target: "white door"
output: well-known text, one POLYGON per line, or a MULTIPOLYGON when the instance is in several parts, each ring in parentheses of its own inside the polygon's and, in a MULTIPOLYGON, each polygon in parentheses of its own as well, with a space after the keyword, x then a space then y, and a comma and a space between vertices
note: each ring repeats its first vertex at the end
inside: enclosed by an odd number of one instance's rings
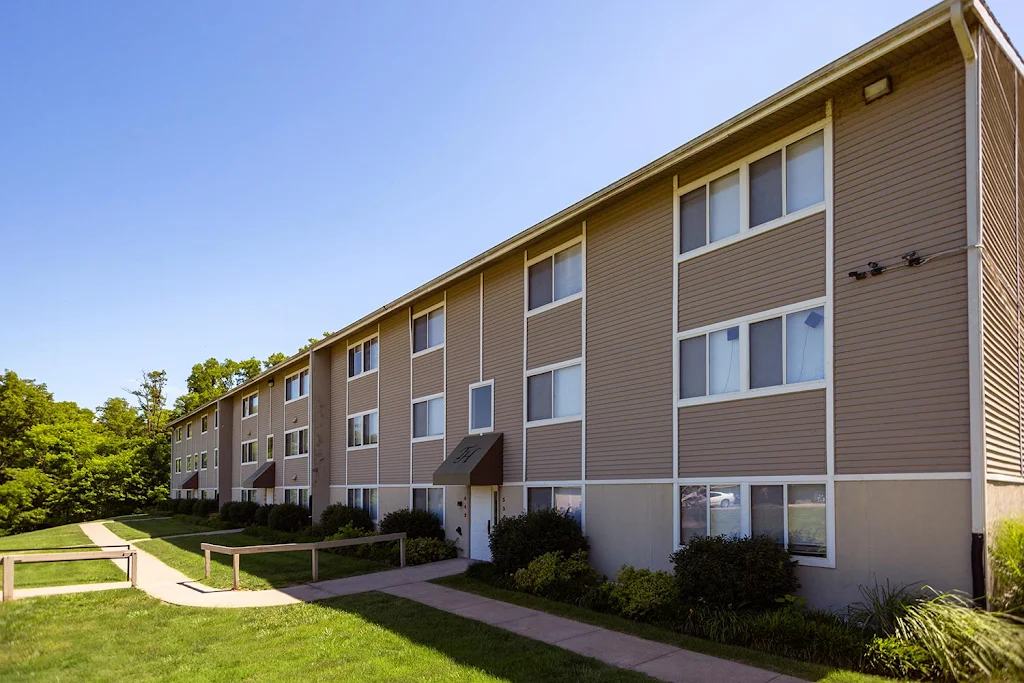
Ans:
POLYGON ((495 521, 494 514, 493 497, 494 487, 488 486, 472 486, 470 490, 470 558, 474 560, 491 561, 491 554, 489 546, 489 534, 495 521))
POLYGON ((265 501, 268 506, 274 504, 274 489, 266 489, 265 501))

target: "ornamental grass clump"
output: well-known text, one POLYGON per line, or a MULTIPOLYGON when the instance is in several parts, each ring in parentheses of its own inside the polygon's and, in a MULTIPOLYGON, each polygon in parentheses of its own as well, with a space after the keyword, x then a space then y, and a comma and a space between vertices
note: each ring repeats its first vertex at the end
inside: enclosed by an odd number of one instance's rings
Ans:
POLYGON ((992 598, 993 606, 998 610, 1024 617, 1024 519, 1009 519, 1001 522, 996 528, 992 536, 992 545, 990 551, 990 564, 992 571, 994 588, 992 598))

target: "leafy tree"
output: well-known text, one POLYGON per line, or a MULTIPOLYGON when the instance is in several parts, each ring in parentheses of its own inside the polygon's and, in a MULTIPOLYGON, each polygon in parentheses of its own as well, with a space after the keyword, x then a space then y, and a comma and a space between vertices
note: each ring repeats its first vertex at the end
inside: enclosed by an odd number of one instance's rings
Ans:
POLYGON ((126 399, 119 397, 111 397, 97 409, 99 423, 108 432, 123 439, 129 439, 139 437, 145 434, 147 427, 143 418, 139 411, 133 408, 126 399))
POLYGON ((299 353, 309 350, 312 346, 324 339, 332 335, 333 333, 329 331, 325 331, 322 336, 323 337, 318 338, 312 337, 308 338, 308 344, 304 345, 298 349, 299 353))
POLYGON ((281 352, 277 352, 270 355, 263 363, 263 369, 266 370, 271 368, 287 360, 287 356, 281 352))
POLYGON ((168 417, 165 410, 166 398, 165 392, 167 380, 166 371, 162 370, 143 372, 143 376, 137 388, 128 392, 136 398, 143 418, 146 424, 147 433, 152 437, 162 433, 168 421, 168 417))
POLYGON ((55 486, 53 478, 36 468, 10 468, 5 473, 7 481, 0 485, 0 536, 10 533, 19 533, 43 526, 48 514, 45 503, 55 486))
POLYGON ((19 449, 15 444, 29 428, 51 419, 54 407, 52 394, 47 390, 45 384, 39 384, 32 380, 22 379, 13 371, 7 369, 0 379, 0 474, 5 467, 14 466, 18 458, 19 449))
POLYGON ((239 361, 228 359, 221 361, 211 357, 205 361, 194 365, 187 381, 188 393, 178 398, 175 403, 175 415, 183 415, 217 398, 235 387, 248 381, 259 374, 263 368, 261 362, 255 358, 239 361))

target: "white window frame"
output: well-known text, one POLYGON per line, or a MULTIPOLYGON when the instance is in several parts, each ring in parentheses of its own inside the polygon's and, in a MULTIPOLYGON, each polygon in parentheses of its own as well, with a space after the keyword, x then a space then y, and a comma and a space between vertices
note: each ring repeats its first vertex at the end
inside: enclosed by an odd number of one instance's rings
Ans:
MULTIPOLYGON (((311 446, 309 435, 307 432, 306 441, 307 450, 303 453, 301 452, 295 455, 288 455, 288 437, 292 434, 301 432, 304 430, 309 432, 309 425, 305 426, 297 427, 284 432, 284 451, 283 459, 285 460, 297 458, 308 457, 310 453, 309 450, 311 446)), ((302 439, 296 436, 300 449, 302 444, 302 439)), ((298 487, 290 487, 293 488, 300 488, 298 487)))
POLYGON ((258 439, 250 439, 241 442, 240 465, 253 465, 258 463, 258 439), (250 450, 254 456, 252 460, 245 460, 245 446, 252 444, 250 450))
POLYGON ((193 439, 193 422, 189 421, 186 425, 186 429, 185 431, 186 437, 186 441, 193 439))
MULTIPOLYGON (((585 382, 582 357, 560 362, 528 370, 525 374, 523 388, 523 414, 525 419, 529 414, 529 407, 528 378, 539 374, 552 373, 557 370, 577 366, 581 366, 581 381, 580 385, 581 399, 581 413, 577 415, 556 417, 530 421, 526 419, 524 427, 528 428, 582 421, 585 408, 585 382)), ((552 412, 554 409, 554 398, 552 394, 552 412)), ((554 392, 554 380, 552 376, 552 392, 554 392)))
POLYGON ((380 359, 380 346, 379 333, 375 332, 360 340, 347 346, 345 358, 347 379, 349 381, 378 372, 380 359), (365 370, 366 361, 366 357, 364 345, 377 338, 378 360, 378 366, 369 370, 365 370), (355 374, 350 374, 349 356, 351 349, 360 348, 361 352, 360 371, 355 374))
MULTIPOLYGON (((738 391, 685 398, 679 396, 682 390, 681 382, 677 388, 676 407, 681 407, 798 392, 819 390, 827 388, 830 377, 832 330, 831 310, 825 296, 761 312, 677 333, 675 341, 675 352, 678 366, 681 341, 706 335, 733 327, 739 327, 740 378, 738 391), (751 324, 818 307, 824 307, 825 379, 786 384, 786 324, 784 318, 782 328, 783 384, 750 389, 750 359, 749 328, 751 324)), ((710 392, 710 356, 705 354, 705 387, 710 392)))
MULTIPOLYGON (((531 266, 539 262, 552 257, 561 252, 583 243, 583 235, 581 234, 525 261, 524 272, 525 287, 524 300, 525 316, 528 318, 583 298, 586 288, 586 267, 584 262, 582 274, 581 291, 532 309, 529 308, 529 270, 531 266)), ((584 249, 582 256, 585 262, 586 254, 584 249)), ((552 278, 554 278, 554 270, 552 266, 552 278)))
POLYGON ((380 435, 379 409, 376 408, 348 415, 346 422, 346 449, 349 451, 356 451, 374 449, 378 447, 380 435), (357 446, 352 446, 348 445, 349 421, 358 418, 360 419, 369 414, 377 414, 377 442, 367 444, 365 441, 365 433, 361 427, 361 437, 365 443, 357 446))
POLYGON ((528 494, 530 489, 548 489, 550 493, 552 509, 560 509, 554 507, 555 500, 554 489, 559 488, 575 488, 580 490, 581 499, 580 502, 580 521, 581 528, 584 517, 583 511, 585 503, 584 487, 582 481, 568 482, 549 482, 527 482, 524 488, 523 501, 524 511, 528 510, 529 499, 528 494))
POLYGON ((183 428, 179 426, 175 428, 175 439, 176 443, 182 442, 183 428))
MULTIPOLYGON (((434 394, 416 398, 411 401, 410 408, 410 427, 411 443, 419 443, 433 441, 444 440, 446 433, 447 407, 447 402, 445 399, 445 392, 434 394), (429 401, 441 398, 443 407, 442 414, 442 431, 440 434, 418 437, 412 436, 415 432, 415 417, 414 406, 420 403, 429 401)), ((428 409, 428 420, 429 418, 429 407, 428 409)))
POLYGON ((310 370, 308 365, 285 377, 285 395, 287 398, 288 386, 289 382, 294 379, 298 381, 298 388, 299 394, 293 398, 289 399, 286 398, 284 402, 285 405, 292 403, 308 396, 310 387, 310 370), (301 393, 302 389, 301 374, 306 373, 306 393, 301 393))
POLYGON ((304 505, 299 501, 302 495, 296 492, 296 500, 295 504, 302 506, 308 510, 310 509, 309 500, 309 486, 289 486, 287 487, 282 487, 282 502, 292 502, 288 500, 288 491, 294 491, 298 492, 302 491, 306 491, 306 501, 304 505))
POLYGON ((219 448, 215 448, 214 451, 214 469, 219 469, 219 448))
MULTIPOLYGON (((826 130, 830 120, 824 119, 772 144, 758 150, 697 180, 679 187, 674 193, 673 204, 674 217, 673 221, 678 243, 678 249, 682 249, 679 214, 680 197, 739 170, 740 220, 740 231, 736 234, 683 253, 676 253, 676 263, 691 259, 751 237, 825 211, 831 193, 828 184, 831 178, 832 152, 831 137, 826 130), (824 163, 825 167, 823 201, 791 213, 786 213, 786 147, 808 136, 825 130, 823 145, 824 163), (754 227, 750 227, 749 194, 749 166, 767 156, 782 149, 782 216, 754 227)), ((709 214, 706 218, 706 230, 710 230, 709 214)), ((706 211, 710 211, 710 202, 706 202, 706 211)))
POLYGON ((240 502, 256 502, 256 493, 257 489, 253 488, 240 488, 240 502))
POLYGON ((185 472, 192 472, 192 460, 193 456, 190 454, 186 455, 185 462, 185 472))
POLYGON ((259 392, 258 390, 245 395, 242 399, 242 403, 241 407, 242 411, 242 420, 251 418, 258 415, 258 396, 259 392), (252 412, 250 403, 250 399, 254 397, 255 396, 257 400, 256 411, 252 412))
MULTIPOLYGON (((416 320, 445 307, 445 302, 442 301, 430 307, 413 315, 410 322, 410 349, 413 349, 415 344, 415 324, 416 320)), ((430 345, 429 336, 429 319, 428 322, 428 345, 425 349, 412 352, 412 359, 445 348, 447 341, 447 313, 445 309, 445 325, 444 340, 438 344, 434 345, 430 345)))
POLYGON ((203 415, 200 419, 200 433, 204 434, 208 433, 208 422, 209 414, 203 415))
POLYGON ((219 409, 215 409, 214 414, 214 428, 215 430, 219 429, 219 409))
POLYGON ((202 451, 199 455, 199 471, 206 471, 208 468, 208 451, 202 451))
MULTIPOLYGON (((835 501, 834 483, 829 477, 818 475, 795 475, 791 476, 695 478, 683 478, 678 480, 674 487, 674 503, 678 516, 674 532, 676 539, 676 549, 682 548, 681 514, 680 505, 681 487, 704 486, 739 486, 743 513, 741 517, 741 537, 749 537, 751 532, 751 519, 752 509, 750 491, 751 486, 776 485, 783 485, 784 527, 784 547, 788 548, 789 540, 788 486, 803 484, 824 485, 826 498, 826 557, 818 557, 792 555, 798 564, 804 566, 836 568, 835 501)), ((709 508, 707 518, 707 529, 709 534, 711 517, 709 508)))
MULTIPOLYGON (((447 487, 443 486, 437 486, 426 484, 415 484, 410 486, 409 495, 409 509, 414 511, 414 491, 418 489, 430 491, 430 489, 440 489, 442 494, 442 516, 441 520, 442 528, 446 528, 446 508, 447 502, 446 491, 447 487)), ((429 511, 429 492, 426 494, 428 504, 427 511, 429 511)), ((379 496, 378 501, 379 504, 379 496)))
POLYGON ((350 505, 349 500, 350 493, 353 491, 359 491, 360 501, 359 505, 354 507, 366 510, 363 501, 366 491, 376 491, 377 499, 376 514, 371 516, 375 525, 378 521, 380 512, 380 492, 378 486, 349 486, 345 488, 345 505, 350 505))
POLYGON ((274 459, 273 454, 276 450, 276 440, 274 434, 268 434, 265 438, 265 461, 269 461, 274 459), (273 441, 273 450, 270 446, 273 441))
POLYGON ((182 465, 182 457, 177 457, 174 461, 174 474, 180 474, 183 472, 182 465))
POLYGON ((495 383, 494 379, 490 379, 470 384, 468 388, 468 393, 469 403, 467 433, 472 435, 489 433, 494 431, 494 425, 495 383), (490 386, 491 390, 490 414, 489 427, 482 429, 473 427, 473 389, 490 386))

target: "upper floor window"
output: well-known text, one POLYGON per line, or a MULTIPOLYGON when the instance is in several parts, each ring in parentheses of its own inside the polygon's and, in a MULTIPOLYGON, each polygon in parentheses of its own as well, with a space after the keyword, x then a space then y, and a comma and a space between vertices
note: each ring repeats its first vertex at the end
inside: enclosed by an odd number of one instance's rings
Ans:
POLYGON ((348 447, 353 448, 362 446, 375 445, 378 441, 378 411, 373 411, 364 414, 353 416, 348 418, 348 447))
POLYGON ((174 469, 175 473, 182 473, 182 458, 175 458, 174 465, 174 469))
POLYGON ((203 451, 200 455, 199 469, 204 470, 208 470, 208 452, 203 451))
POLYGON ((413 353, 417 353, 443 344, 445 339, 445 312, 443 307, 419 315, 413 319, 413 353))
POLYGON ((243 464, 256 463, 258 453, 256 440, 245 442, 241 444, 241 463, 243 464))
POLYGON ((480 383, 470 386, 470 399, 469 403, 470 409, 469 432, 486 432, 493 431, 493 380, 480 383))
POLYGON ((780 144, 777 149, 759 157, 727 167, 719 176, 681 193, 678 209, 680 252, 684 254, 822 203, 824 199, 825 166, 824 151, 824 131, 819 130, 788 144, 780 144))
POLYGON ((309 451, 309 429, 305 427, 285 433, 285 456, 287 457, 308 455, 309 451))
POLYGON ((186 439, 191 439, 192 437, 192 423, 190 422, 186 424, 186 439))
POLYGON ((186 472, 188 472, 192 471, 192 461, 193 457, 192 455, 188 455, 187 457, 186 455, 186 472))
POLYGON ((582 413, 582 367, 578 362, 571 365, 527 376, 527 421, 532 422, 557 418, 579 417, 582 413))
POLYGON ((266 459, 271 461, 274 457, 274 435, 268 435, 266 438, 266 459))
POLYGON ((582 291, 583 269, 582 244, 576 244, 528 266, 529 292, 529 309, 532 310, 571 296, 582 291))
POLYGON ((215 448, 214 455, 214 469, 219 468, 219 448, 215 448))
POLYGON ((444 419, 444 396, 421 400, 413 404, 413 438, 421 438, 439 436, 443 435, 445 430, 444 419))
POLYGON ((175 433, 175 438, 176 442, 181 442, 182 440, 182 436, 183 432, 182 427, 180 427, 180 426, 176 428, 175 433))
POLYGON ((378 368, 379 356, 379 344, 377 336, 371 339, 355 345, 348 350, 348 375, 350 378, 355 377, 365 372, 369 372, 378 368))
POLYGON ((247 396, 242 399, 242 419, 247 418, 257 414, 258 412, 258 393, 254 393, 247 396))
POLYGON ((217 409, 214 413, 214 427, 215 429, 219 428, 219 409, 217 409))
POLYGON ((307 368, 286 378, 285 383, 285 401, 291 401, 308 395, 309 389, 309 369, 307 368))
POLYGON ((201 433, 206 434, 208 431, 208 417, 209 416, 205 415, 201 417, 201 433))

